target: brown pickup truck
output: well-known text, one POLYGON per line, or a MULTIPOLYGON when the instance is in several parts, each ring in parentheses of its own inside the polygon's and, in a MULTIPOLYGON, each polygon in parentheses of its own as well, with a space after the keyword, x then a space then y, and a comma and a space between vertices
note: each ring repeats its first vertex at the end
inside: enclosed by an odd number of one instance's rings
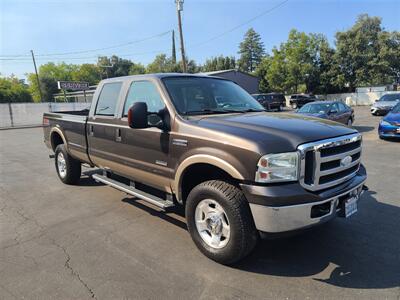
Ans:
POLYGON ((357 211, 357 206, 366 178, 365 168, 361 164, 361 136, 355 129, 330 121, 284 113, 267 113, 256 100, 235 83, 220 78, 185 74, 157 74, 114 78, 101 81, 95 93, 90 109, 77 112, 45 113, 43 117, 45 143, 54 152, 56 170, 61 181, 67 184, 79 184, 82 163, 100 169, 92 178, 164 209, 179 205, 184 206, 188 229, 195 244, 209 258, 224 264, 232 264, 247 255, 255 246, 259 238, 271 233, 289 232, 323 223, 337 216, 348 217, 357 211))

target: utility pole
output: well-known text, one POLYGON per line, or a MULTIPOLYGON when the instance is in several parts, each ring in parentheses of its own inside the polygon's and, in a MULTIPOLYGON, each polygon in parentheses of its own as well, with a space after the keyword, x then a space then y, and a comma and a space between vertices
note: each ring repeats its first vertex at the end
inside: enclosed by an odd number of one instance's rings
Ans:
POLYGON ((184 45, 182 28, 181 15, 181 11, 183 11, 183 4, 184 0, 175 0, 175 2, 177 6, 178 21, 178 25, 180 37, 181 54, 182 58, 182 65, 183 73, 186 73, 187 71, 186 61, 185 54, 184 45))
POLYGON ((36 64, 33 50, 31 50, 32 57, 35 70, 37 82, 40 96, 40 99, 41 103, 43 99, 43 95, 42 92, 40 82, 37 70, 37 68, 36 64))
POLYGON ((175 65, 176 61, 176 54, 175 39, 175 32, 176 31, 172 30, 172 61, 175 65))

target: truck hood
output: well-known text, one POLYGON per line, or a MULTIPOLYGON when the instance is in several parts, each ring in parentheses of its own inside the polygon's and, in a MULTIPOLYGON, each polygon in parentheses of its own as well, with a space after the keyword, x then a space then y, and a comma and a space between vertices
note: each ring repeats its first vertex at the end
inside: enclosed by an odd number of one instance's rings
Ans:
MULTIPOLYGON (((260 151, 269 152, 274 152, 295 151, 298 145, 309 142, 350 134, 356 133, 357 131, 339 123, 323 119, 306 116, 284 113, 275 114, 264 112, 253 113, 207 116, 197 120, 197 125, 220 132, 228 135, 223 142, 229 142, 229 135, 242 138, 248 141, 251 141, 258 146, 260 151)), ((221 135, 221 139, 225 138, 221 135)))

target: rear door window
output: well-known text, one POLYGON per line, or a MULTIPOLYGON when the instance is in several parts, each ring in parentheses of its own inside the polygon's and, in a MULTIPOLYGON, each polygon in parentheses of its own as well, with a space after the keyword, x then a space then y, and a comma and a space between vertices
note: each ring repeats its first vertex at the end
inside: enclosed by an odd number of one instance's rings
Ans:
POLYGON ((344 112, 347 111, 347 107, 342 103, 338 103, 339 109, 340 112, 344 112))
POLYGON ((96 106, 95 115, 112 116, 114 116, 115 113, 118 100, 122 85, 122 82, 116 82, 112 83, 108 83, 104 84, 102 89, 96 106))

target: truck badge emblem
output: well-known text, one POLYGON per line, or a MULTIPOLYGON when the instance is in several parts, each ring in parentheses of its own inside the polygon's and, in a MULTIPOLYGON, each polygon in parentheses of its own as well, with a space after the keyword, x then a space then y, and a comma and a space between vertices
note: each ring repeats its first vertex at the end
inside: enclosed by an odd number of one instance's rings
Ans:
POLYGON ((349 166, 352 162, 352 158, 351 156, 347 156, 345 157, 340 160, 340 165, 344 167, 345 167, 349 166))

